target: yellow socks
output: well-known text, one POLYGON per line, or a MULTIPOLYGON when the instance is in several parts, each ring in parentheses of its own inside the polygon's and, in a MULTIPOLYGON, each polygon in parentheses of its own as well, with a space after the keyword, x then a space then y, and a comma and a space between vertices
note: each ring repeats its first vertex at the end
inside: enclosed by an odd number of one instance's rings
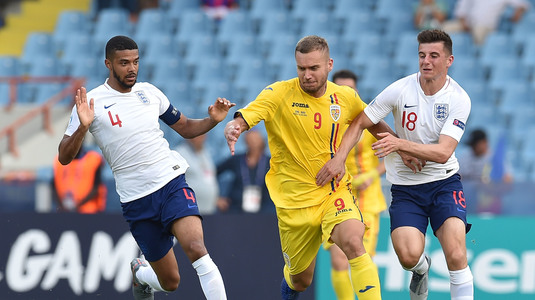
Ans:
POLYGON ((359 300, 376 300, 381 299, 380 285, 378 273, 377 269, 368 253, 363 255, 350 260, 349 260, 351 271, 351 280, 353 288, 358 297, 359 300))
POLYGON ((338 271, 331 268, 331 278, 333 287, 338 300, 355 300, 355 295, 351 282, 348 270, 338 271))

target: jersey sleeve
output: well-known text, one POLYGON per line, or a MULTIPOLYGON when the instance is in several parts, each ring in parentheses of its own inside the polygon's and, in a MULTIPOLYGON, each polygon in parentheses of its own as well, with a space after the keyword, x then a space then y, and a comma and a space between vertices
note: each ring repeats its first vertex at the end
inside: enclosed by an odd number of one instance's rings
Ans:
POLYGON ((383 90, 364 110, 364 112, 373 123, 376 124, 386 117, 394 108, 397 102, 399 95, 398 86, 397 81, 383 90))
POLYGON ((165 113, 168 109, 170 105, 170 102, 166 95, 159 89, 155 86, 151 84, 150 85, 150 90, 153 95, 158 99, 159 99, 159 114, 160 116, 165 113))
POLYGON ((461 138, 465 131, 465 126, 471 110, 471 104, 469 96, 463 91, 460 95, 457 96, 455 100, 450 107, 450 112, 448 116, 440 133, 442 135, 446 135, 450 136, 459 142, 461 138))
POLYGON ((283 94, 286 89, 279 81, 263 89, 254 101, 253 101, 248 104, 243 108, 238 110, 238 111, 242 116, 249 126, 251 128, 256 125, 262 120, 267 121, 271 121, 273 118, 280 104, 283 94))

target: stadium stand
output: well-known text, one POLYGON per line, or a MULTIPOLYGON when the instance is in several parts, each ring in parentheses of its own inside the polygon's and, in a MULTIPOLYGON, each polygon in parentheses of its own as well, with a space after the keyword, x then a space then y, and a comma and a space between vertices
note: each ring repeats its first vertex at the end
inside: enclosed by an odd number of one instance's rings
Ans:
MULTIPOLYGON (((160 8, 142 9, 137 20, 133 20, 126 9, 114 7, 96 11, 91 0, 64 1, 60 0, 21 0, 21 13, 6 16, 6 25, 0 32, 0 79, 0 106, 9 104, 10 86, 6 78, 19 75, 42 76, 81 76, 86 78, 88 88, 96 87, 105 79, 107 72, 103 65, 103 52, 106 41, 113 35, 120 34, 130 35, 139 43, 142 58, 139 79, 150 81, 162 89, 184 113, 194 115, 205 111, 204 107, 218 95, 231 99, 241 106, 252 100, 270 82, 295 77, 295 67, 292 54, 297 40, 305 34, 318 34, 326 37, 330 43, 336 69, 347 67, 354 69, 362 80, 358 85, 362 97, 367 103, 392 81, 417 70, 417 41, 411 18, 416 0, 338 0, 324 1, 246 0, 240 1, 240 8, 228 14, 224 20, 216 22, 206 16, 195 1, 183 0, 160 1, 160 8)), ((524 178, 535 178, 533 151, 518 135, 533 120, 535 81, 535 13, 532 9, 518 24, 504 24, 479 47, 474 44, 469 34, 457 33, 453 35, 455 60, 450 73, 471 95, 473 108, 467 127, 484 126, 491 132, 495 126, 510 130, 512 144, 523 153, 518 158, 527 160, 516 164, 524 178)), ((39 105, 63 85, 54 83, 43 89, 36 84, 20 83, 17 103, 21 104, 39 105)), ((210 147, 215 150, 224 145, 219 138, 211 138, 215 142, 210 147)), ((455 0, 447 0, 450 16, 455 0)), ((214 155, 229 155, 224 151, 213 151, 214 155)), ((222 133, 219 127, 210 136, 222 133)))

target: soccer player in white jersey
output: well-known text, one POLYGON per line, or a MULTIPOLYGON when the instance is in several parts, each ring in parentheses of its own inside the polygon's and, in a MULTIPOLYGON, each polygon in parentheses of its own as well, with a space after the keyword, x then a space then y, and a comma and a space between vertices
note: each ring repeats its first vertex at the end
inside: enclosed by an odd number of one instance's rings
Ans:
POLYGON ((451 299, 460 300, 473 300, 473 277, 467 262, 465 237, 470 227, 466 220, 466 203, 460 178, 457 173, 459 166, 454 151, 464 132, 471 106, 469 97, 459 84, 446 74, 453 61, 452 42, 448 34, 440 30, 426 30, 419 33, 418 38, 419 72, 396 81, 380 93, 364 111, 357 116, 345 134, 337 153, 317 174, 317 185, 323 185, 336 177, 338 181, 344 174, 344 165, 347 155, 359 139, 363 130, 380 121, 392 110, 395 120, 395 126, 397 137, 388 133, 378 133, 383 138, 372 145, 378 157, 385 157, 387 178, 392 184, 392 201, 389 211, 391 219, 391 237, 394 249, 403 268, 413 273, 409 289, 411 299, 427 299, 428 292, 427 285, 430 260, 424 252, 426 230, 429 222, 435 235, 442 246, 450 276, 451 299), (403 164, 398 153, 410 154, 426 163, 419 172, 413 172, 403 164))
POLYGON ((91 132, 102 151, 113 172, 124 216, 129 224, 132 233, 144 256, 133 260, 131 264, 133 276, 133 293, 135 299, 154 299, 154 291, 172 291, 177 289, 180 279, 177 261, 172 248, 175 236, 196 270, 206 299, 227 299, 221 273, 210 257, 204 244, 201 220, 194 192, 186 183, 184 175, 189 164, 176 152, 171 150, 159 126, 159 118, 186 139, 206 133, 226 117, 229 108, 236 105, 223 98, 219 98, 208 109, 208 117, 201 119, 189 119, 173 106, 165 95, 152 84, 143 82, 136 83, 139 64, 138 46, 131 38, 116 35, 107 42, 105 64, 109 71, 109 78, 101 85, 87 93, 84 87, 78 89, 70 121, 59 147, 59 161, 65 165, 72 160, 80 147, 87 131, 91 132))

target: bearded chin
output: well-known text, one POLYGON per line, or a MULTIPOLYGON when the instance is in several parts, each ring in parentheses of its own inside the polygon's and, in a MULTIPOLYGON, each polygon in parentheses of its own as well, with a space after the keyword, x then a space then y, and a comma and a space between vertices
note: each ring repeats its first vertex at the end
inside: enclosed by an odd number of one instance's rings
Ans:
POLYGON ((133 84, 128 84, 123 81, 117 74, 114 70, 113 73, 113 75, 114 77, 121 86, 126 89, 132 88, 136 82, 135 80, 133 84))

